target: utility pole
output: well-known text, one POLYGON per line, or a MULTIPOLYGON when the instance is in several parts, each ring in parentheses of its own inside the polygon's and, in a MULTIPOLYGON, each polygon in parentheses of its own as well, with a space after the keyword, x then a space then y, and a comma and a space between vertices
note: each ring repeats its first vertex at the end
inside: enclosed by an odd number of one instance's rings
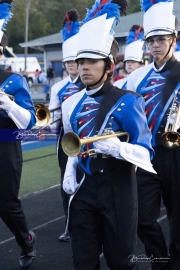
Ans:
MULTIPOLYGON (((29 16, 30 4, 30 0, 25 0, 26 8, 26 14, 25 29, 25 43, 28 42, 28 36, 29 20, 29 16)), ((25 47, 24 50, 25 63, 24 67, 24 71, 26 71, 27 65, 27 61, 28 47, 25 47)))

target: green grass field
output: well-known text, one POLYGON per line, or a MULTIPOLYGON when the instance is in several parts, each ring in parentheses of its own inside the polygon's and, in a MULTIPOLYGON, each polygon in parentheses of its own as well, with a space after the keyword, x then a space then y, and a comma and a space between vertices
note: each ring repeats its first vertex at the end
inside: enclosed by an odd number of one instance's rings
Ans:
POLYGON ((49 146, 23 152, 23 161, 24 159, 23 165, 22 176, 21 181, 20 192, 19 194, 20 196, 28 194, 37 191, 41 190, 46 188, 60 183, 60 170, 56 153, 55 145, 51 146, 49 146))

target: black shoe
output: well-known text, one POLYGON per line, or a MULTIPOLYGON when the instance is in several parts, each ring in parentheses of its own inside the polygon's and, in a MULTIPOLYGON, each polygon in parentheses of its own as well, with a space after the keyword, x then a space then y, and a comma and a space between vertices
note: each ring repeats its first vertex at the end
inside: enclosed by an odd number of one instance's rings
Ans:
POLYGON ((28 268, 33 262, 36 256, 36 247, 35 249, 36 236, 34 232, 30 231, 29 234, 30 234, 32 238, 31 242, 29 242, 30 246, 31 247, 27 250, 23 250, 21 251, 21 255, 19 261, 20 267, 24 269, 24 268, 28 268))
POLYGON ((59 237, 59 241, 64 242, 70 242, 70 237, 69 233, 64 233, 59 237))

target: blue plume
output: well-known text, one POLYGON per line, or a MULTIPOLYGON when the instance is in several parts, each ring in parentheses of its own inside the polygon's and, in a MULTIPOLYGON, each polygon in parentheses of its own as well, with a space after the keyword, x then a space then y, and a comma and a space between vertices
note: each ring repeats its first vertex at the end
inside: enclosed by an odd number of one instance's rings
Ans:
POLYGON ((141 10, 145 12, 152 6, 155 4, 162 2, 173 2, 173 0, 141 0, 141 10))
POLYGON ((99 3, 101 2, 100 0, 96 0, 96 1, 91 10, 87 9, 87 13, 85 19, 84 18, 83 23, 87 23, 89 21, 93 19, 101 16, 102 15, 107 14, 107 19, 115 17, 116 18, 114 24, 115 25, 119 22, 120 18, 120 10, 119 12, 120 7, 116 4, 112 4, 111 1, 113 0, 106 1, 108 2, 102 5, 99 3))
POLYGON ((65 41, 79 32, 81 24, 78 20, 77 22, 66 22, 66 23, 62 30, 61 31, 62 36, 63 40, 63 42, 65 41))
POLYGON ((109 34, 112 35, 114 35, 114 33, 113 29, 117 24, 120 20, 120 15, 126 15, 126 12, 125 12, 128 5, 128 0, 96 0, 91 10, 87 9, 87 13, 85 19, 81 22, 84 24, 93 19, 103 15, 106 14, 106 19, 115 18, 111 29, 109 34))
POLYGON ((12 5, 6 3, 2 3, 1 5, 0 3, 0 20, 3 19, 5 19, 4 24, 3 22, 2 30, 5 30, 5 27, 11 18, 12 18, 13 14, 11 11, 12 5))
POLYGON ((126 39, 126 45, 127 45, 133 42, 138 40, 142 40, 144 38, 144 34, 143 29, 141 26, 135 25, 135 27, 132 27, 131 30, 130 30, 128 35, 126 39))
POLYGON ((177 41, 176 44, 175 48, 175 52, 180 51, 180 41, 177 41))
POLYGON ((96 0, 96 1, 91 10, 87 9, 87 13, 85 19, 81 22, 86 23, 89 21, 102 15, 107 14, 107 19, 115 17, 115 20, 112 27, 114 27, 120 20, 120 7, 118 4, 112 3, 111 4, 112 0, 103 1, 99 0, 96 0), (101 3, 104 2, 104 4, 101 3))

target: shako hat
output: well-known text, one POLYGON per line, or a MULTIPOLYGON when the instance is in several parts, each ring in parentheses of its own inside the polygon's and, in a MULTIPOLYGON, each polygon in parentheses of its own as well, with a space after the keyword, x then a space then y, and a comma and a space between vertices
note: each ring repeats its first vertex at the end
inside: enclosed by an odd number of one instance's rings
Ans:
POLYGON ((159 35, 163 35, 174 34, 176 37, 177 35, 176 22, 175 24, 176 19, 175 15, 173 13, 173 0, 141 0, 141 9, 145 12, 144 14, 143 23, 145 39, 146 39, 152 36, 159 35))
POLYGON ((82 22, 83 24, 79 32, 79 38, 77 58, 76 59, 84 58, 101 59, 109 58, 111 61, 115 61, 119 48, 117 41, 113 37, 114 33, 113 29, 117 24, 120 20, 120 15, 126 14, 125 12, 128 5, 128 0, 96 0, 91 10, 87 9, 87 14, 85 18, 82 22))
POLYGON ((63 62, 74 60, 76 59, 78 42, 78 34, 81 24, 77 10, 73 9, 72 9, 68 11, 67 10, 63 23, 63 28, 61 31, 62 36, 63 40, 62 50, 63 54, 63 62))
POLYGON ((142 26, 138 25, 133 25, 130 30, 128 35, 126 39, 126 45, 127 45, 125 49, 124 62, 128 60, 134 60, 132 61, 142 62, 143 60, 143 55, 144 51, 143 50, 144 42, 143 37, 144 39, 144 30, 142 26))

